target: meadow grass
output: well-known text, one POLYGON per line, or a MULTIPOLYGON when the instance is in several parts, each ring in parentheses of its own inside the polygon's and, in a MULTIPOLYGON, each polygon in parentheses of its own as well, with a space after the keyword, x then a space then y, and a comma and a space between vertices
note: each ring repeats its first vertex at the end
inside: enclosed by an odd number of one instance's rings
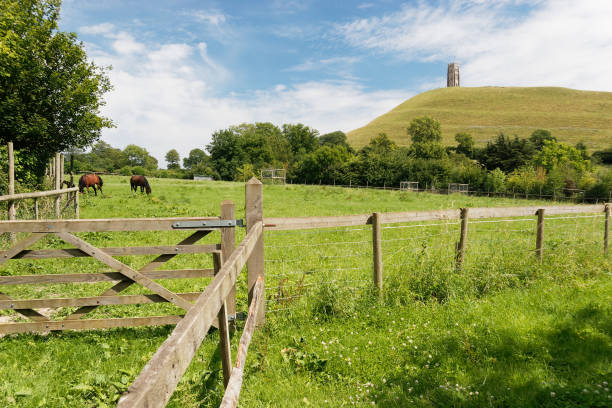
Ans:
MULTIPOLYGON (((539 266, 534 255, 535 217, 470 222, 466 260, 460 271, 454 267, 454 244, 460 232, 457 221, 384 225, 383 233, 384 293, 381 299, 373 288, 370 226, 297 231, 265 231, 267 323, 255 333, 248 357, 240 406, 254 407, 317 406, 609 406, 611 308, 610 259, 602 255, 602 214, 583 214, 578 217, 556 216, 545 219, 545 260, 539 266)), ((112 406, 173 328, 159 327, 6 336, 0 340, 0 406, 112 406)), ((264 216, 330 215, 468 207, 536 205, 535 201, 345 189, 314 186, 264 186, 264 216)), ((244 184, 154 179, 152 196, 132 195, 125 177, 106 177, 103 197, 81 196, 82 218, 218 215, 221 200, 234 199, 238 217, 243 217, 244 184)), ((223 394, 217 334, 211 330, 169 403, 170 407, 210 407, 218 405, 223 394)), ((3 265, 0 274, 95 272, 109 269, 90 258, 45 260, 14 260, 3 265)), ((78 234, 89 242, 103 246, 172 244, 189 234, 183 231, 78 234)), ((109 284, 58 285, 3 287, 3 292, 18 298, 89 296, 102 292, 109 284)), ((180 313, 175 307, 165 304, 103 307, 87 317, 110 317, 180 313)), ((167 268, 211 267, 210 255, 180 255, 167 268)), ((174 291, 201 291, 210 279, 159 281, 174 291)), ((246 311, 245 272, 238 281, 238 311, 246 311)), ((153 257, 120 257, 125 263, 138 268, 153 257)), ((37 247, 68 247, 58 239, 48 239, 37 247)), ((240 321, 232 340, 234 355, 244 322, 240 321)), ((218 232, 202 242, 219 242, 218 232)), ((135 286, 126 293, 150 293, 135 286)), ((244 238, 244 230, 238 229, 237 240, 244 238)))
POLYGON ((488 141, 493 139, 501 132, 510 136, 528 137, 535 129, 547 129, 562 142, 573 145, 581 141, 590 149, 596 150, 608 147, 612 134, 612 93, 606 92, 583 91, 564 88, 548 87, 458 87, 436 89, 416 95, 384 114, 374 119, 365 126, 347 133, 347 137, 352 145, 359 147, 367 144, 371 138, 383 132, 400 145, 410 145, 410 138, 406 131, 412 119, 421 116, 429 116, 441 121, 444 144, 455 145, 455 133, 464 132, 470 133, 478 145, 483 145, 488 141))

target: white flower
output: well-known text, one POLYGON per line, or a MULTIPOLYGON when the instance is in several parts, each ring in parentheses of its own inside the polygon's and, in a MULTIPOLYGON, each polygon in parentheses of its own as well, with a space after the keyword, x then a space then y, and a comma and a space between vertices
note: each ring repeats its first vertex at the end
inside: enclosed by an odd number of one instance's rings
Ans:
POLYGON ((555 392, 550 392, 550 396, 553 398, 555 398, 556 394, 555 392))

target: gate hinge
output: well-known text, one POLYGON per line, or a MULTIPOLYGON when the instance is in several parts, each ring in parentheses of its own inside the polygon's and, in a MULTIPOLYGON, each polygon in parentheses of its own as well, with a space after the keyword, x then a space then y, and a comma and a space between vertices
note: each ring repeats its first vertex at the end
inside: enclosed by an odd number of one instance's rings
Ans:
POLYGON ((172 229, 190 229, 213 228, 236 227, 245 227, 243 219, 237 219, 235 220, 216 220, 194 221, 179 221, 172 224, 172 229))

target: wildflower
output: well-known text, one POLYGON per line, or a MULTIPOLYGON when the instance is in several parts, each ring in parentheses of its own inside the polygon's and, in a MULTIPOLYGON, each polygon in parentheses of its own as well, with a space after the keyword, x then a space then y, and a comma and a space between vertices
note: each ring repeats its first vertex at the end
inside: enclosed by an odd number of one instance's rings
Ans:
POLYGON ((383 383, 386 383, 386 379, 384 377, 382 380, 383 383))

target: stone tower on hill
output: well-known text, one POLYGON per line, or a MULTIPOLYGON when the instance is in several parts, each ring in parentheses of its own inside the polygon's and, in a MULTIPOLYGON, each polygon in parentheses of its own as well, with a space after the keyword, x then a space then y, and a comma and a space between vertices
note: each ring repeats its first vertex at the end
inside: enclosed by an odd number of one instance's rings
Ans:
POLYGON ((459 87, 460 85, 459 66, 459 64, 455 62, 451 62, 453 63, 448 64, 447 79, 447 87, 459 87))

